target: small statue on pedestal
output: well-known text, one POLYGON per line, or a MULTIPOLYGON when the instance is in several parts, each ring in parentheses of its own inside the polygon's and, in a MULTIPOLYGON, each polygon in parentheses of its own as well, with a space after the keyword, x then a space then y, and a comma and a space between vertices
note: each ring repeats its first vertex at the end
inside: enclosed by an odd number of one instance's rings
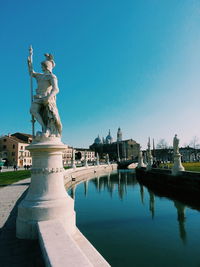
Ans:
POLYGON ((176 133, 173 139, 173 143, 174 157, 174 163, 172 167, 172 175, 178 175, 180 171, 184 171, 185 170, 181 162, 181 154, 179 152, 179 138, 178 140, 177 135, 176 133))

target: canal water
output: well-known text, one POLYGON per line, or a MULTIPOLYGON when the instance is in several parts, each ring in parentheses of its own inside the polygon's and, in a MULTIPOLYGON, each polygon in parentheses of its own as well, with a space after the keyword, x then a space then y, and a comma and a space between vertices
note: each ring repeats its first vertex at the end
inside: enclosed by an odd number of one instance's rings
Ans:
POLYGON ((75 199, 75 205, 77 226, 86 237, 103 256, 107 260, 111 266, 132 266, 139 267, 144 266, 153 267, 162 266, 171 267, 200 266, 200 207, 196 209, 185 205, 178 201, 155 195, 152 191, 138 183, 133 171, 119 171, 103 177, 97 177, 91 180, 84 182, 68 191, 75 199))

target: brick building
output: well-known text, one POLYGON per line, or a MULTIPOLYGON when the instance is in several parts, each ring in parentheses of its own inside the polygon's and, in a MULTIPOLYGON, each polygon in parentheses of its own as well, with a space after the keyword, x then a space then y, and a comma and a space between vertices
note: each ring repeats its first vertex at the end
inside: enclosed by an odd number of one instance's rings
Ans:
POLYGON ((0 137, 0 158, 5 162, 4 165, 9 166, 17 165, 18 167, 22 167, 25 165, 32 165, 32 159, 30 155, 30 153, 26 148, 32 141, 32 136, 28 134, 20 133, 16 133, 11 135, 10 134, 3 136, 0 137))

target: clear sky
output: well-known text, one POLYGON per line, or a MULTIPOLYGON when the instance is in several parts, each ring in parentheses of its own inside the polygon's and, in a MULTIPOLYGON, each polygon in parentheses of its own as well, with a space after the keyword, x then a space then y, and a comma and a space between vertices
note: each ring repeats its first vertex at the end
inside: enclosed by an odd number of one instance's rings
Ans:
POLYGON ((131 138, 142 144, 142 149, 146 148, 148 136, 155 139, 156 144, 162 137, 171 145, 174 134, 178 134, 181 145, 188 144, 194 136, 200 137, 200 0, 53 0, 34 1, 26 0, 0 0, 0 22, 1 28, 0 39, 1 63, 0 67, 1 79, 0 95, 1 103, 1 113, 0 134, 5 134, 17 132, 31 133, 30 114, 30 88, 26 62, 29 45, 32 44, 34 51, 33 59, 35 71, 40 71, 40 63, 44 58, 43 53, 50 53, 54 54, 56 65, 54 72, 58 78, 60 91, 57 97, 57 103, 63 126, 63 141, 71 146, 87 147, 94 142, 94 138, 98 135, 106 137, 109 128, 114 139, 119 125, 123 132, 123 138, 131 138))

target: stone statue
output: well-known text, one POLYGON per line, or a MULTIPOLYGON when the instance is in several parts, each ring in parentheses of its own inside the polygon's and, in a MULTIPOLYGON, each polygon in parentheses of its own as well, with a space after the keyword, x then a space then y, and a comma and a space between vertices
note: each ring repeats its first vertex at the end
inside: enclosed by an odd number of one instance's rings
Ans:
POLYGON ((175 134, 173 141, 173 146, 174 154, 179 154, 179 139, 177 138, 177 134, 175 134))
POLYGON ((172 175, 178 175, 180 171, 184 171, 185 169, 182 164, 181 161, 181 154, 179 152, 179 138, 178 140, 177 135, 176 133, 173 139, 173 143, 174 157, 174 163, 172 167, 172 175))
POLYGON ((45 54, 46 60, 41 63, 43 73, 37 73, 33 70, 32 63, 32 59, 29 55, 28 60, 28 66, 30 75, 35 78, 37 82, 37 86, 36 93, 33 97, 33 100, 31 105, 30 112, 39 123, 42 127, 42 134, 47 137, 52 136, 60 137, 62 132, 62 126, 56 104, 56 96, 59 91, 57 80, 57 78, 52 72, 53 68, 55 67, 55 63, 51 54, 45 54))

